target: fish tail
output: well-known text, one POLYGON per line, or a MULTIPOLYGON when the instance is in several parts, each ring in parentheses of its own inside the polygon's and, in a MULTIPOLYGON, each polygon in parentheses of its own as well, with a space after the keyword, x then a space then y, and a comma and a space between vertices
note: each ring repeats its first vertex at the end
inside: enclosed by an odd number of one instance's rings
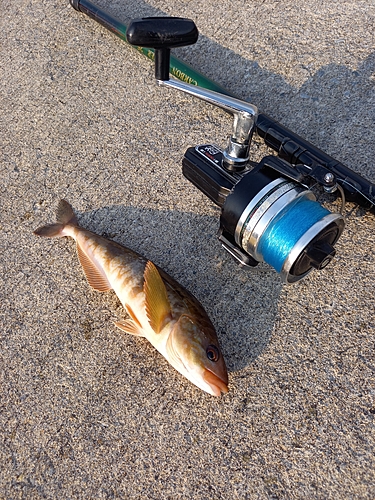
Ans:
POLYGON ((53 224, 48 224, 40 227, 35 230, 34 234, 44 237, 61 237, 65 236, 64 229, 67 225, 72 225, 76 226, 78 225, 76 217, 72 208, 70 204, 65 200, 60 200, 57 210, 57 222, 53 224))

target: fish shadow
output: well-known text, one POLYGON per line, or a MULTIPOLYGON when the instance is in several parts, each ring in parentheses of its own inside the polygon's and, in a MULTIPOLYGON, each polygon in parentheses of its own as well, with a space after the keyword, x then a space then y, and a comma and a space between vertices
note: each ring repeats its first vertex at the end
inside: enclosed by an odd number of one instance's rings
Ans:
POLYGON ((241 370, 253 362, 262 353, 269 343, 278 313, 278 300, 282 286, 278 274, 268 266, 260 264, 257 268, 247 269, 240 267, 221 247, 216 237, 218 225, 218 217, 173 211, 150 209, 119 205, 105 207, 89 212, 77 213, 79 222, 82 226, 134 250, 153 261, 168 273, 197 298, 206 310, 216 329, 229 372, 241 370))

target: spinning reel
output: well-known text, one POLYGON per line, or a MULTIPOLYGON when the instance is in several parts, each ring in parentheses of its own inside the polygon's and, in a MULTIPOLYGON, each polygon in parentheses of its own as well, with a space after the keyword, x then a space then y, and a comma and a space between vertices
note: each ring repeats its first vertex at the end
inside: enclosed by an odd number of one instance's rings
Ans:
POLYGON ((328 193, 338 191, 342 198, 342 213, 345 206, 345 200, 354 201, 367 208, 375 206, 375 186, 345 166, 266 115, 258 112, 256 106, 224 93, 170 78, 170 61, 172 48, 194 44, 198 37, 198 31, 193 21, 181 18, 165 17, 146 18, 133 20, 127 28, 96 7, 87 0, 71 0, 72 5, 124 38, 131 44, 150 51, 155 63, 155 76, 159 85, 179 90, 219 107, 233 115, 233 128, 227 147, 223 149, 214 144, 206 144, 188 148, 182 162, 184 176, 221 208, 220 226, 218 238, 224 248, 242 265, 253 267, 263 261, 275 268, 285 283, 293 283, 304 277, 313 269, 321 270, 329 264, 336 252, 334 247, 345 226, 344 216, 340 213, 332 213, 318 203, 310 187, 318 184, 328 193), (266 145, 277 152, 278 156, 267 156, 259 162, 252 161, 249 156, 251 142, 254 132, 264 139, 266 145))
POLYGON ((237 261, 246 266, 254 266, 263 261, 273 266, 281 275, 284 282, 291 283, 303 278, 313 269, 323 269, 335 255, 334 246, 344 227, 344 217, 338 213, 331 213, 315 201, 315 195, 306 187, 310 182, 319 183, 329 192, 338 188, 335 176, 315 159, 311 158, 309 164, 292 165, 290 156, 304 154, 293 140, 284 145, 285 150, 284 159, 268 155, 259 163, 252 162, 249 157, 249 151, 258 116, 258 109, 253 105, 240 100, 169 78, 170 49, 196 43, 198 36, 198 31, 193 21, 180 18, 146 18, 132 21, 128 28, 127 39, 130 44, 155 49, 155 77, 160 85, 182 91, 219 107, 232 114, 234 119, 232 132, 227 147, 223 150, 212 144, 199 145, 188 149, 182 161, 184 174, 189 180, 222 209, 218 238, 222 245, 237 261))

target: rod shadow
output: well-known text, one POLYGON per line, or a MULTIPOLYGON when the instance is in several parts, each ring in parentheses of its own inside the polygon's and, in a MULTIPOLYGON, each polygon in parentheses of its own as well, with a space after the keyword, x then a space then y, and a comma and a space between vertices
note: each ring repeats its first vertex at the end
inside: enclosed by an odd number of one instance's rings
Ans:
MULTIPOLYGON (((195 45, 174 50, 176 55, 202 73, 240 97, 249 101, 256 105, 260 111, 266 113, 318 147, 374 183, 375 177, 375 151, 373 147, 375 140, 375 98, 374 91, 375 51, 363 60, 355 70, 345 65, 330 64, 319 68, 315 73, 306 65, 307 77, 304 84, 298 88, 291 85, 280 75, 261 67, 255 59, 245 58, 231 50, 220 45, 201 34, 195 45)), ((97 4, 125 23, 137 17, 168 15, 143 1, 135 2, 96 0, 97 4)), ((251 30, 256 30, 256 26, 250 26, 248 34, 244 34, 244 45, 251 34, 251 30)), ((130 47, 124 44, 124 57, 130 57, 130 47)))

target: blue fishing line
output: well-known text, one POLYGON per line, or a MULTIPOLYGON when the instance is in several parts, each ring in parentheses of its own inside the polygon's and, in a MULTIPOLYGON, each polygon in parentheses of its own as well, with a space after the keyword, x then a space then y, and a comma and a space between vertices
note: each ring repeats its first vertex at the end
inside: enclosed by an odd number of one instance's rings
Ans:
POLYGON ((296 202, 292 207, 287 207, 278 219, 270 223, 261 237, 258 247, 258 252, 262 255, 264 260, 279 272, 281 271, 284 262, 294 246, 297 242, 314 224, 320 220, 330 212, 323 207, 317 202, 306 199, 302 199, 296 202))

